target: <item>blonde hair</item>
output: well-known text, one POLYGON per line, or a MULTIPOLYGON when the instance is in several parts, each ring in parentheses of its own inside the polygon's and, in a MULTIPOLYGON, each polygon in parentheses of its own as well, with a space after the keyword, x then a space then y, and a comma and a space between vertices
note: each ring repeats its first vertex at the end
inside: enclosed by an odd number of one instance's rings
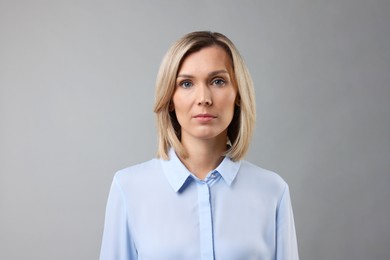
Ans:
POLYGON ((231 59, 233 72, 232 79, 237 88, 237 100, 232 121, 228 127, 228 137, 229 149, 223 154, 235 161, 242 159, 248 151, 253 130, 255 123, 255 104, 253 83, 247 67, 237 49, 231 41, 221 33, 205 31, 200 31, 187 34, 173 44, 164 57, 157 76, 154 110, 157 116, 158 138, 158 149, 157 156, 166 160, 169 159, 168 152, 171 146, 179 156, 185 158, 188 156, 187 152, 180 141, 180 125, 177 120, 175 112, 170 109, 172 105, 172 99, 175 89, 177 74, 183 61, 187 56, 204 48, 212 46, 218 46, 224 49, 231 59))

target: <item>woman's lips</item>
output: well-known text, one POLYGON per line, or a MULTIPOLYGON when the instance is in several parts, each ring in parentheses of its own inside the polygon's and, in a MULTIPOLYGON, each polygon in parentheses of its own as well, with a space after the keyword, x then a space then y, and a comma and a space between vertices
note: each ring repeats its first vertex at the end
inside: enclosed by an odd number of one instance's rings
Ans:
POLYGON ((216 118, 216 116, 209 114, 197 114, 199 115, 195 115, 194 118, 201 122, 208 122, 216 118))

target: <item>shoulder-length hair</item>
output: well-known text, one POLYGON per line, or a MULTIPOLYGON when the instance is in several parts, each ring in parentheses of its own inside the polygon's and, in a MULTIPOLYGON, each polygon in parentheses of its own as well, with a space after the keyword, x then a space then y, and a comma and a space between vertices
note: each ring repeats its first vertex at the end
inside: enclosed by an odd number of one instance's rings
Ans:
POLYGON ((228 127, 227 133, 228 137, 227 143, 229 148, 224 154, 235 161, 240 160, 244 157, 248 150, 255 123, 256 112, 253 83, 246 65, 234 44, 225 36, 221 33, 205 31, 200 31, 187 34, 173 44, 164 57, 157 76, 154 110, 157 116, 158 138, 158 149, 157 156, 167 160, 169 159, 168 152, 171 147, 175 150, 179 157, 186 158, 188 155, 186 150, 183 146, 180 141, 181 130, 174 111, 172 111, 172 98, 175 90, 177 74, 183 61, 187 56, 204 48, 212 46, 218 46, 224 49, 231 59, 233 75, 230 76, 237 89, 237 100, 232 121, 228 127))

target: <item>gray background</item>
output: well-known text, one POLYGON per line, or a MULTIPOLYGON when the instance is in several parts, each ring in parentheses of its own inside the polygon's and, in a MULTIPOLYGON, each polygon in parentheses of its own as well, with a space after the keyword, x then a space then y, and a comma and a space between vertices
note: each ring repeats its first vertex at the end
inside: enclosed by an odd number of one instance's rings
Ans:
POLYGON ((390 255, 390 178, 389 174, 390 164, 390 1, 386 0, 228 1, 144 1, 116 0, 110 1, 74 0, 68 1, 38 0, 34 1, 0 0, 0 259, 34 259, 41 260, 98 259, 106 201, 113 174, 117 170, 153 157, 156 149, 155 121, 152 109, 156 74, 163 55, 172 42, 189 31, 206 29, 223 32, 235 42, 249 66, 256 86, 258 121, 248 160, 279 173, 290 185, 295 214, 301 259, 328 260, 388 259, 390 255))

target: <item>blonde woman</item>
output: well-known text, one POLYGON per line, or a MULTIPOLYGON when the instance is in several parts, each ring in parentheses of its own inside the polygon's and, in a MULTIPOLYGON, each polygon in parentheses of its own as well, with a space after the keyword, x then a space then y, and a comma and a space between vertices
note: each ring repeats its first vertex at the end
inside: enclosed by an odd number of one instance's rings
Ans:
POLYGON ((288 186, 278 175, 243 160, 248 149, 255 121, 255 106, 253 85, 247 67, 233 43, 225 35, 209 32, 194 32, 186 35, 174 44, 163 59, 157 79, 155 105, 154 110, 157 116, 159 141, 157 158, 122 170, 115 175, 108 199, 100 260, 151 259, 183 260, 188 259, 208 259, 236 260, 255 259, 294 260, 298 259, 296 236, 288 186))

